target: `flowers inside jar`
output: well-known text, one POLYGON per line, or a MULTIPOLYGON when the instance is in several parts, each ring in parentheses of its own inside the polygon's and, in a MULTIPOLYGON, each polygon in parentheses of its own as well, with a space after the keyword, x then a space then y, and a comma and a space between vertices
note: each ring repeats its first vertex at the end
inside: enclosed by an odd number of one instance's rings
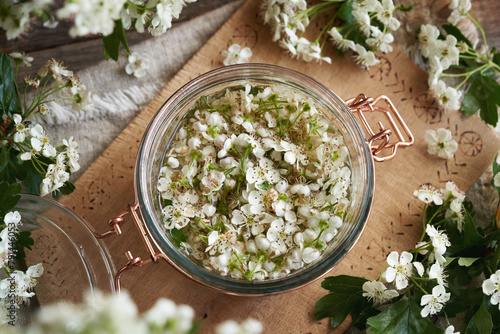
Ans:
POLYGON ((201 97, 187 114, 178 129, 167 151, 157 184, 160 193, 164 227, 183 251, 205 267, 222 275, 239 279, 254 280, 274 279, 283 277, 310 264, 322 256, 342 225, 350 202, 351 174, 349 153, 341 133, 312 98, 280 85, 266 85, 252 86, 247 83, 201 97))

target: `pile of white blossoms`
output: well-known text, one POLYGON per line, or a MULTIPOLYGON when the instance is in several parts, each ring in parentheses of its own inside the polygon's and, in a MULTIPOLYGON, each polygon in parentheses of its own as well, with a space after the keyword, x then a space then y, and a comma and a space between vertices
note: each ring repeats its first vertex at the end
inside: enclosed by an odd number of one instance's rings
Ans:
POLYGON ((21 223, 21 216, 18 211, 6 213, 4 220, 6 227, 0 233, 0 266, 5 277, 0 282, 0 325, 5 325, 14 319, 8 315, 11 315, 23 304, 29 303, 29 299, 35 295, 33 288, 37 285, 37 280, 43 273, 44 269, 41 263, 31 266, 24 272, 20 270, 14 270, 14 260, 16 256, 15 241, 21 223))
MULTIPOLYGON (((363 67, 368 68, 379 63, 374 52, 379 51, 386 53, 393 51, 391 44, 395 39, 391 33, 399 28, 400 22, 392 15, 397 8, 391 0, 353 0, 352 22, 348 22, 339 27, 334 26, 336 15, 326 24, 327 32, 335 46, 342 51, 352 51, 356 62, 363 67), (363 40, 367 47, 354 41, 354 36, 360 31, 363 36, 355 40, 363 40)), ((308 8, 305 0, 266 0, 263 4, 264 12, 263 16, 265 23, 271 26, 273 33, 273 41, 279 41, 280 46, 291 53, 293 57, 309 62, 313 60, 331 62, 331 58, 322 55, 323 44, 320 40, 324 32, 319 34, 316 40, 312 41, 302 36, 310 23, 310 18, 324 11, 326 3, 321 3, 316 6, 308 8)))
MULTIPOLYGON (((414 261, 414 254, 404 251, 400 255, 394 251, 389 254, 387 258, 388 267, 380 276, 388 283, 392 283, 396 289, 388 289, 381 281, 368 281, 363 286, 363 296, 373 299, 379 304, 398 296, 398 290, 406 290, 410 281, 425 279, 436 283, 431 292, 423 295, 420 302, 422 308, 421 313, 422 317, 439 313, 450 298, 450 293, 446 291, 447 284, 446 280, 447 276, 445 270, 446 260, 444 256, 447 249, 451 244, 445 232, 428 223, 425 231, 430 241, 421 241, 415 245, 415 259, 418 254, 426 256, 425 262, 414 261)), ((448 181, 445 189, 437 189, 428 185, 424 185, 414 192, 414 196, 427 205, 434 204, 446 209, 445 217, 455 219, 460 232, 463 227, 462 206, 465 196, 452 181, 448 181)))
POLYGON ((301 268, 318 259, 329 242, 334 238, 342 224, 349 203, 351 179, 348 150, 338 129, 317 110, 314 100, 281 85, 253 87, 248 84, 225 90, 197 101, 175 136, 164 161, 158 182, 158 189, 161 194, 165 229, 182 230, 188 241, 180 243, 181 248, 204 266, 222 275, 251 280, 275 279, 301 268))

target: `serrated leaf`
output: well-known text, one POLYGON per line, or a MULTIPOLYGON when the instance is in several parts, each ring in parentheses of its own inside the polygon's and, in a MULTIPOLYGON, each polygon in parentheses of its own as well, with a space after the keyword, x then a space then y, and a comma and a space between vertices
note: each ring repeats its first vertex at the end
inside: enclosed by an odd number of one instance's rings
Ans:
POLYGON ((363 304, 364 300, 362 286, 367 280, 363 278, 344 275, 328 277, 321 284, 323 288, 331 291, 331 293, 321 298, 316 304, 317 310, 315 314, 315 319, 322 319, 326 317, 330 317, 330 323, 333 328, 337 327, 344 321, 348 314, 353 312, 356 315, 360 314, 362 311, 358 306, 363 304))
POLYGON ((458 264, 461 266, 468 267, 472 265, 475 262, 480 259, 482 258, 478 257, 473 258, 469 257, 460 257, 458 261, 458 264))
POLYGON ((478 81, 479 81, 477 78, 473 80, 471 85, 464 96, 460 109, 465 115, 470 116, 474 114, 480 109, 480 105, 479 101, 476 97, 475 93, 477 89, 478 81))
POLYGON ((460 30, 456 26, 449 24, 445 24, 441 26, 445 31, 448 34, 453 36, 460 42, 464 42, 469 46, 472 48, 473 47, 472 44, 468 38, 464 36, 460 30))
POLYGON ((419 334, 423 333, 428 334, 441 334, 444 332, 437 327, 430 321, 428 317, 423 318, 420 313, 421 309, 412 298, 408 299, 403 299, 393 304, 374 317, 368 319, 367 324, 371 326, 371 333, 376 334, 399 334, 403 333, 408 334, 419 334))
POLYGON ((186 242, 187 240, 187 238, 182 230, 183 229, 179 230, 175 228, 174 228, 170 230, 170 233, 174 242, 175 242, 179 247, 182 242, 186 242))
POLYGON ((22 185, 19 183, 10 184, 6 182, 2 182, 0 185, 0 218, 1 220, 0 224, 3 223, 3 219, 6 214, 18 203, 21 197, 19 194, 22 189, 22 185))
POLYGON ((475 80, 480 80, 479 83, 480 84, 476 89, 476 97, 478 100, 480 107, 480 117, 487 123, 495 127, 498 121, 498 116, 497 105, 500 105, 500 86, 496 80, 491 77, 483 75, 481 75, 475 80))
POLYGON ((491 315, 488 311, 482 302, 481 305, 468 324, 465 333, 468 334, 490 334, 493 327, 493 323, 491 315))
POLYGON ((115 24, 113 32, 107 36, 103 36, 103 53, 106 60, 112 59, 116 61, 118 60, 119 56, 120 45, 124 44, 123 45, 130 55, 130 50, 123 25, 122 20, 117 20, 113 23, 115 24))
POLYGON ((12 63, 12 61, 9 55, 3 52, 0 56, 0 111, 2 114, 9 113, 21 113, 21 109, 20 104, 19 95, 16 89, 14 74, 12 63))

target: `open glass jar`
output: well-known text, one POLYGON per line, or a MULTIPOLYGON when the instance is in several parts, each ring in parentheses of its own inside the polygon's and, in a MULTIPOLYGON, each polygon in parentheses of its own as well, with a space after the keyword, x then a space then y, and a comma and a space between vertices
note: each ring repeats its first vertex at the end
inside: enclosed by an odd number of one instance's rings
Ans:
MULTIPOLYGON (((164 259, 186 276, 202 284, 229 294, 246 295, 266 295, 292 290, 312 282, 325 274, 341 260, 356 243, 367 221, 372 203, 374 188, 374 173, 373 160, 385 160, 393 157, 398 146, 410 146, 413 142, 413 137, 390 101, 384 97, 373 99, 360 95, 356 98, 346 102, 316 81, 306 76, 291 70, 271 65, 257 64, 245 64, 221 68, 202 75, 188 83, 176 92, 159 110, 147 128, 139 149, 135 170, 135 186, 136 204, 128 207, 130 212, 150 254, 150 259, 143 260, 128 253, 129 263, 118 272, 115 282, 118 288, 121 274, 127 269, 164 259), (350 205, 344 222, 337 235, 319 259, 302 269, 296 271, 285 277, 260 281, 249 281, 225 277, 205 268, 182 252, 163 227, 157 183, 166 152, 187 113, 200 98, 231 87, 246 85, 279 85, 301 93, 314 101, 318 108, 342 133, 349 152, 352 181, 350 189, 350 205), (377 133, 372 130, 362 112, 380 111, 389 118, 390 128, 385 128, 379 121, 377 133), (360 128, 352 113, 358 113, 364 131, 360 128), (380 101, 385 103, 383 107, 377 106, 380 101), (396 138, 395 142, 390 136, 394 133, 396 138), (398 125, 402 127, 405 135, 399 130, 398 125), (142 217, 140 220, 137 209, 142 217)), ((118 234, 125 213, 121 213, 109 222, 118 234)))
MULTIPOLYGON (((42 263, 44 270, 43 276, 37 278, 38 284, 34 287, 36 300, 30 300, 31 304, 43 306, 62 301, 66 301, 75 303, 82 302, 85 294, 96 291, 115 292, 113 279, 116 272, 114 263, 104 242, 96 238, 85 220, 75 212, 59 203, 50 199, 23 193, 20 200, 14 209, 20 213, 22 222, 21 231, 30 231, 34 242, 31 250, 26 250, 26 256, 25 263, 18 263, 20 270, 24 265, 29 266, 42 263)), ((21 309, 19 313, 21 322, 30 320, 25 318, 33 313, 30 309, 21 309)))

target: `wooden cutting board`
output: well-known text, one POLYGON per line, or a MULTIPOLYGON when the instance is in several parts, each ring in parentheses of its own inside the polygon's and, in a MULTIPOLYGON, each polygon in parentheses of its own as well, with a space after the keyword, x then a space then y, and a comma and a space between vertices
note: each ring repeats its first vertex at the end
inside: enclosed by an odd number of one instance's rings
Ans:
MULTIPOLYGON (((332 65, 303 62, 291 59, 272 41, 269 27, 263 25, 258 15, 259 1, 247 1, 237 13, 215 34, 77 181, 75 192, 62 200, 81 214, 100 231, 108 230, 106 222, 118 212, 126 209, 127 204, 134 202, 133 181, 135 157, 143 134, 151 118, 169 96, 188 81, 207 71, 221 66, 221 52, 234 42, 249 47, 253 50, 252 62, 275 64, 294 69, 316 79, 345 99, 364 93, 369 96, 388 95, 400 111, 415 136, 415 145, 399 151, 394 160, 376 164, 376 189, 372 213, 362 236, 354 248, 340 264, 328 274, 332 275, 345 274, 375 279, 384 266, 387 254, 394 250, 400 252, 413 246, 422 232, 421 217, 422 206, 413 196, 413 191, 424 183, 431 183, 442 188, 449 179, 455 181, 462 190, 467 190, 491 163, 500 146, 500 139, 477 117, 465 118, 461 113, 440 111, 427 90, 426 75, 398 50, 383 56, 380 64, 367 71, 359 69, 349 57, 336 57, 332 49, 326 49, 326 54, 332 55, 332 65), (428 155, 423 137, 425 130, 441 127, 449 128, 460 146, 454 159, 444 160, 428 155)), ((141 310, 149 309, 159 297, 169 298, 178 303, 189 304, 195 309, 197 318, 202 320, 203 333, 211 333, 216 323, 229 319, 242 320, 248 317, 256 318, 264 324, 265 333, 320 333, 329 332, 328 320, 316 321, 313 317, 316 301, 327 293, 320 286, 321 280, 297 291, 275 296, 254 298, 228 296, 197 284, 184 277, 164 262, 125 272, 123 279, 123 288, 128 289, 141 310)), ((123 226, 124 235, 105 240, 119 268, 127 261, 123 254, 129 249, 136 256, 148 257, 143 244, 129 218, 123 226)), ((162 61, 159 53, 156 60, 162 61)))

